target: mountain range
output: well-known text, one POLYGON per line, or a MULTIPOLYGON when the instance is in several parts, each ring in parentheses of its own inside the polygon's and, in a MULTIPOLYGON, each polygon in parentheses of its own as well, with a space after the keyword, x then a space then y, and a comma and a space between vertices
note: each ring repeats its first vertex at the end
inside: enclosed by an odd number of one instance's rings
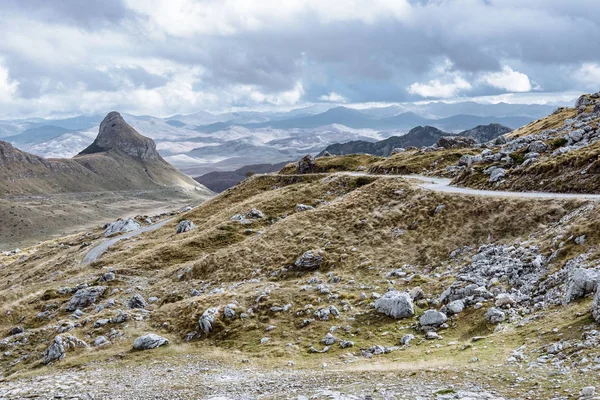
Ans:
MULTIPOLYGON (((331 144, 358 141, 374 142, 386 139, 391 136, 401 136, 416 126, 432 126, 447 132, 455 133, 479 125, 498 123, 515 129, 553 111, 554 106, 545 105, 483 104, 468 102, 450 104, 437 102, 419 105, 397 105, 359 109, 323 104, 282 112, 258 111, 245 111, 214 114, 204 111, 186 115, 176 115, 164 118, 123 114, 124 120, 138 131, 155 141, 157 148, 167 161, 189 175, 196 176, 212 171, 230 171, 249 164, 275 163, 298 158, 306 153, 317 154, 331 144)), ((43 157, 68 158, 76 155, 92 143, 104 116, 92 115, 61 119, 48 119, 36 118, 20 120, 0 121, 0 139, 11 143, 20 149, 43 157)))

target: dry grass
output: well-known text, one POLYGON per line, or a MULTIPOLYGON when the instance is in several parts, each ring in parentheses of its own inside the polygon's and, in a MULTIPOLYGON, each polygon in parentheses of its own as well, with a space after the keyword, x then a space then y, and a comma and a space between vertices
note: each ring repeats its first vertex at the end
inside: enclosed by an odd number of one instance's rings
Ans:
MULTIPOLYGON (((374 164, 385 159, 382 157, 363 154, 355 154, 353 155, 320 157, 316 158, 317 170, 314 172, 323 173, 327 173, 347 171, 355 171, 362 167, 369 169, 374 164)), ((280 174, 296 174, 296 163, 290 163, 283 168, 280 172, 280 174)))
MULTIPOLYGON (((254 176, 179 218, 191 219, 199 228, 184 234, 174 235, 177 220, 158 230, 117 244, 95 264, 82 268, 78 262, 87 250, 78 247, 85 238, 77 235, 65 240, 74 243, 71 247, 43 244, 25 251, 29 259, 0 258, 5 265, 0 271, 0 332, 19 324, 34 332, 29 346, 0 361, 6 373, 39 367, 37 357, 10 367, 10 363, 25 352, 40 353, 56 333, 54 329, 39 330, 45 323, 35 317, 49 302, 62 306, 70 297, 57 295, 56 288, 94 282, 108 268, 115 268, 118 279, 109 283, 110 288, 121 290, 112 295, 123 307, 134 287, 147 298, 156 295, 162 300, 150 306, 151 316, 146 320, 129 322, 123 339, 110 347, 69 354, 62 366, 68 367, 111 359, 125 353, 125 362, 144 362, 148 355, 127 352, 135 335, 149 330, 166 336, 172 341, 168 348, 152 353, 152 357, 176 357, 183 352, 231 352, 267 368, 283 364, 283 360, 294 359, 299 366, 310 368, 348 353, 335 345, 326 355, 308 354, 309 346, 321 347, 320 340, 334 325, 336 337, 355 341, 353 352, 376 344, 394 346, 403 334, 415 333, 411 319, 396 321, 373 312, 370 299, 361 299, 361 293, 384 292, 390 287, 402 290, 420 286, 429 297, 436 297, 452 282, 458 269, 467 263, 473 252, 449 261, 448 253, 464 246, 475 248, 489 242, 509 244, 534 237, 544 255, 551 254, 554 228, 563 217, 585 202, 473 197, 418 190, 402 179, 313 174, 302 176, 292 175, 254 176), (237 301, 239 311, 254 310, 248 319, 218 320, 214 332, 185 344, 185 334, 198 330, 197 321, 206 308, 222 306, 237 301), (305 250, 323 249, 328 261, 316 272, 303 273, 288 268, 305 250), (301 329, 302 320, 312 318, 312 311, 332 304, 342 311, 341 318, 314 322, 301 329), (267 217, 246 226, 230 220, 231 216, 255 207, 263 211, 267 217), (405 271, 416 274, 410 281, 385 279, 386 273, 407 264, 405 271), (305 288, 310 277, 328 286, 333 296, 318 291, 315 284, 305 288), (292 304, 292 312, 272 313, 271 307, 292 304), (295 212, 297 203, 314 205, 314 211, 295 212), (203 296, 190 296, 191 289, 204 289, 203 296), (403 229, 404 235, 392 236, 393 228, 403 229), (269 344, 260 345, 261 337, 271 337, 269 344), (441 213, 433 213, 440 203, 446 206, 441 213), (330 283, 331 275, 341 278, 339 283, 330 283), (265 331, 269 324, 278 327, 270 333, 265 331), (267 293, 269 297, 257 303, 260 294, 267 293)), ((523 329, 516 328, 494 334, 483 318, 483 310, 469 310, 459 315, 439 343, 425 342, 360 365, 357 370, 379 369, 389 364, 390 369, 422 371, 429 368, 466 368, 474 355, 490 368, 534 334, 534 326, 578 324, 585 320, 568 318, 568 313, 584 305, 576 304, 523 329), (493 337, 465 352, 460 349, 475 334, 493 337)), ((584 250, 594 249, 599 240, 600 218, 592 210, 564 226, 565 234, 589 234, 584 250)), ((113 327, 92 328, 94 320, 114 314, 114 308, 97 313, 89 312, 89 322, 68 333, 89 341, 113 327)), ((561 263, 575 253, 564 252, 555 263, 561 263)), ((554 339, 549 335, 540 339, 539 345, 554 339)), ((68 314, 58 310, 57 317, 66 319, 68 314)), ((417 307, 417 316, 426 310, 417 307)))
POLYGON ((418 150, 412 150, 393 155, 387 158, 373 164, 370 169, 371 173, 398 174, 432 174, 446 176, 445 168, 456 164, 463 155, 473 155, 479 152, 477 149, 464 148, 462 149, 447 149, 430 152, 422 152, 418 150))

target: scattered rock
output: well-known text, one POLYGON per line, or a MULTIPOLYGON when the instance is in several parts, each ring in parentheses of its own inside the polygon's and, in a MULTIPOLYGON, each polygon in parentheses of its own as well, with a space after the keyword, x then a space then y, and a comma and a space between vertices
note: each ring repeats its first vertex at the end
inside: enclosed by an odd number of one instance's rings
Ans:
POLYGON ((310 210, 314 210, 314 207, 310 206, 311 205, 297 204, 296 207, 296 212, 301 212, 310 210))
POLYGON ((442 312, 434 310, 428 310, 421 316, 419 321, 422 327, 439 327, 447 321, 447 315, 442 312))
POLYGON ((600 281, 600 271, 593 269, 576 268, 573 272, 567 284, 567 289, 564 301, 565 303, 569 303, 579 298, 581 298, 589 294, 593 293, 600 281))
POLYGON ((139 337, 134 341, 133 346, 133 350, 144 350, 153 349, 168 344, 169 340, 156 334, 151 333, 139 337))
POLYGON ((325 260, 325 256, 323 250, 308 250, 303 255, 296 259, 294 265, 299 268, 305 270, 314 270, 318 269, 325 260))
POLYGON ((352 347, 354 346, 354 342, 347 340, 342 340, 339 342, 340 348, 342 348, 343 349, 352 347))
POLYGON ((103 295, 107 288, 106 286, 91 286, 93 287, 83 288, 78 290, 70 300, 66 307, 66 311, 74 311, 78 309, 84 308, 90 305, 95 303, 99 297, 103 295))
POLYGON ((313 173, 317 171, 317 167, 316 162, 313 156, 309 155, 307 155, 302 158, 296 163, 296 173, 301 174, 313 173))
POLYGON ((375 307, 376 311, 397 319, 410 317, 414 315, 414 309, 412 299, 408 293, 396 291, 389 291, 375 301, 375 307))
POLYGON ((464 301, 462 300, 456 300, 451 302, 446 306, 448 313, 451 314, 457 314, 463 311, 465 306, 464 301))
POLYGON ((485 315, 488 322, 491 323, 495 324, 500 323, 504 321, 506 317, 505 313, 501 310, 497 308, 490 308, 486 313, 485 315))
POLYGON ((63 359, 65 356, 65 348, 63 342, 63 338, 60 336, 56 336, 50 346, 44 351, 43 356, 43 363, 46 364, 63 359))
POLYGON ((218 308, 209 308, 203 313, 199 320, 199 326, 202 331, 206 334, 210 333, 213 328, 215 319, 218 312, 218 308))
POLYGON ((489 180, 490 183, 494 183, 499 181, 506 176, 506 170, 502 168, 494 168, 491 172, 489 180))
POLYGON ((104 236, 107 237, 120 233, 135 231, 141 229, 141 225, 133 218, 128 218, 124 220, 118 220, 114 222, 107 225, 104 232, 104 236))
POLYGON ((411 341, 415 339, 415 336, 411 334, 407 334, 403 336, 402 337, 400 340, 400 344, 405 346, 409 344, 411 341))
POLYGON ((148 304, 145 300, 143 296, 137 293, 136 293, 129 299, 128 304, 129 308, 132 309, 143 309, 148 306, 148 304))
POLYGON ((23 328, 19 326, 16 326, 9 330, 8 335, 9 336, 13 336, 19 334, 24 333, 24 329, 23 328))
POLYGON ((321 343, 329 346, 334 344, 337 342, 337 338, 334 337, 331 333, 327 333, 325 337, 321 340, 321 343))
POLYGON ((192 230, 196 228, 196 226, 192 221, 185 219, 187 220, 182 220, 178 225, 176 230, 176 234, 184 233, 192 230))

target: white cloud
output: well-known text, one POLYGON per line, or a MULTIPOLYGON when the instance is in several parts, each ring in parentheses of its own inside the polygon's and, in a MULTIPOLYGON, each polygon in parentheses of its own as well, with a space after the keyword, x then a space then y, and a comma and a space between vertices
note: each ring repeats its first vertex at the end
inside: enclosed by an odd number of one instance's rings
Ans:
POLYGON ((575 79, 587 85, 593 86, 597 87, 600 80, 600 64, 596 63, 584 63, 576 72, 574 76, 575 79))
POLYGON ((502 69, 502 71, 485 74, 477 81, 496 88, 505 90, 509 92, 528 92, 532 90, 532 85, 527 75, 523 73, 514 70, 510 67, 505 65, 502 69))
POLYGON ((250 85, 240 85, 232 88, 231 96, 235 102, 240 102, 244 103, 249 101, 253 103, 264 104, 269 104, 279 106, 295 105, 300 101, 304 93, 304 89, 302 84, 299 80, 292 89, 276 93, 271 93, 267 94, 260 91, 257 87, 250 85))
POLYGON ((127 5, 139 13, 145 15, 159 28, 170 35, 181 36, 190 36, 195 34, 232 35, 240 32, 267 29, 275 26, 286 27, 303 17, 314 18, 323 23, 358 21, 371 24, 381 18, 393 18, 400 19, 407 18, 412 10, 408 0, 372 0, 368 2, 360 0, 287 0, 283 3, 279 0, 206 0, 202 1, 190 0, 127 0, 127 5))
POLYGON ((323 95, 319 97, 319 100, 327 102, 338 103, 346 103, 348 100, 343 96, 337 93, 332 91, 327 95, 323 95))
POLYGON ((15 93, 17 89, 18 83, 14 81, 10 80, 8 70, 9 69, 5 68, 0 62, 0 103, 7 103, 12 100, 15 93))
POLYGON ((408 91, 409 93, 418 95, 422 97, 426 97, 449 98, 457 96, 460 92, 472 89, 472 85, 464 79, 456 75, 451 82, 443 83, 439 80, 435 79, 425 83, 414 83, 409 86, 408 91))

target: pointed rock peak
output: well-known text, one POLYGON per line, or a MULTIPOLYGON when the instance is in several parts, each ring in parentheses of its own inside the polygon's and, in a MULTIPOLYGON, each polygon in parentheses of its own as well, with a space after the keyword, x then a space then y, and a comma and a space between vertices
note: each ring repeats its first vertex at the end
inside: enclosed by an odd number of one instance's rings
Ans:
POLYGON ((151 160, 162 159, 156 150, 156 146, 153 140, 142 135, 129 125, 118 112, 114 111, 107 114, 101 123, 99 129, 99 133, 94 142, 87 148, 80 153, 80 155, 104 152, 111 150, 119 150, 131 156, 140 158, 144 160, 151 160))

